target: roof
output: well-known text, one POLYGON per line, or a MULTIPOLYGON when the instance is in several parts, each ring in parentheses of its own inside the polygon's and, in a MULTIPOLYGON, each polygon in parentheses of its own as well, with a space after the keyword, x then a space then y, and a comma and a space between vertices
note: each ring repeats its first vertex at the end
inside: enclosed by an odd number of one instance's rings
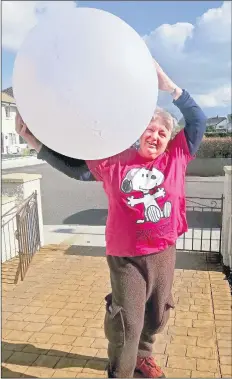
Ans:
POLYGON ((228 123, 228 121, 226 117, 225 119, 221 121, 215 125, 216 127, 221 126, 226 126, 228 123))
MULTIPOLYGON (((207 119, 206 125, 209 126, 215 126, 222 122, 223 121, 228 119, 226 117, 216 116, 217 117, 212 117, 207 119)), ((178 123, 180 126, 184 126, 185 125, 185 121, 183 116, 179 121, 178 123)))
POLYGON ((226 120, 226 117, 222 117, 216 116, 218 117, 214 117, 208 118, 207 123, 208 126, 213 125, 211 126, 216 125, 225 120, 226 120))
POLYGON ((5 89, 1 92, 5 93, 13 98, 14 98, 13 92, 13 88, 11 87, 9 87, 5 89))
POLYGON ((2 92, 1 99, 2 102, 10 104, 16 104, 15 99, 11 96, 6 93, 5 94, 3 90, 2 92))

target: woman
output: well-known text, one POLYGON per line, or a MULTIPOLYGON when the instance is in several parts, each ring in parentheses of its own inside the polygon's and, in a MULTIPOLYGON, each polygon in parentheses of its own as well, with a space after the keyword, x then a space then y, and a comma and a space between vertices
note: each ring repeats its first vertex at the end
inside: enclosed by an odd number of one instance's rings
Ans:
POLYGON ((105 334, 109 342, 108 347, 108 377, 127 378, 133 377, 135 369, 147 378, 163 378, 164 374, 152 356, 152 348, 156 334, 162 331, 168 320, 170 309, 174 307, 171 291, 173 282, 176 253, 175 245, 177 238, 187 230, 185 203, 185 178, 186 168, 198 149, 204 134, 206 125, 206 118, 202 111, 186 91, 178 87, 163 71, 155 61, 159 84, 159 89, 170 93, 175 104, 183 114, 185 121, 185 128, 172 139, 173 121, 171 115, 161 109, 156 110, 150 123, 140 139, 140 146, 138 150, 131 148, 116 156, 98 161, 84 161, 65 157, 42 145, 30 132, 18 114, 16 122, 16 130, 38 153, 38 158, 45 160, 53 167, 73 178, 86 181, 101 180, 109 202, 109 208, 106 231, 106 253, 110 272, 112 291, 106 298, 105 334))

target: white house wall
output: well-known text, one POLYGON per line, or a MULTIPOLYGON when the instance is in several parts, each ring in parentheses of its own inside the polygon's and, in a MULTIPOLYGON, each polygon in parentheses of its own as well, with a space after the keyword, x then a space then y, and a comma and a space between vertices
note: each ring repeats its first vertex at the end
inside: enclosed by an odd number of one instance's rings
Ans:
POLYGON ((215 129, 218 130, 223 129, 227 129, 228 120, 226 119, 222 121, 216 125, 215 129))
POLYGON ((2 149, 2 153, 7 153, 7 149, 12 145, 15 144, 19 144, 19 135, 16 133, 15 128, 16 106, 10 106, 10 117, 6 117, 6 109, 7 105, 3 104, 2 105, 2 131, 1 129, 2 137, 2 142, 3 144, 2 149))
POLYGON ((16 108, 11 106, 10 109, 10 116, 8 119, 6 116, 6 106, 2 106, 2 133, 6 134, 9 133, 15 133, 15 122, 16 112, 16 108))

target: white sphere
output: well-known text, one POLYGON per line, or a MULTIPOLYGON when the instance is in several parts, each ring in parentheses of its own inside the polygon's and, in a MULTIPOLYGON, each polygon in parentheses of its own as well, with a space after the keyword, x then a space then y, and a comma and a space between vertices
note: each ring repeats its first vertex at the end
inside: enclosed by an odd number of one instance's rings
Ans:
POLYGON ((44 144, 50 148, 62 154, 70 157, 88 160, 104 158, 120 153, 129 147, 141 136, 151 119, 156 106, 158 94, 158 84, 157 75, 152 57, 145 43, 135 30, 119 18, 107 12, 98 9, 77 7, 68 18, 62 15, 42 18, 37 26, 30 31, 20 49, 15 60, 13 79, 14 94, 19 112, 33 134, 44 144))

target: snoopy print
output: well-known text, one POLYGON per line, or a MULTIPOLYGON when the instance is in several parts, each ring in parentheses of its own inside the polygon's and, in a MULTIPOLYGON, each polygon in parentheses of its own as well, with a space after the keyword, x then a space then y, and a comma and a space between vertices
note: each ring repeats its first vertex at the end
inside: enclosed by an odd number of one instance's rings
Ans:
POLYGON ((137 220, 137 223, 141 223, 150 222, 157 223, 161 219, 170 217, 172 205, 169 201, 165 202, 162 210, 157 201, 160 198, 164 198, 166 194, 164 188, 156 188, 159 186, 163 183, 164 179, 163 173, 155 168, 153 168, 150 170, 143 168, 133 168, 128 172, 126 176, 123 180, 121 185, 121 189, 124 193, 128 194, 133 191, 137 191, 142 192, 143 196, 139 198, 135 198, 134 196, 127 197, 128 205, 134 207, 138 204, 144 204, 144 219, 137 220), (152 194, 149 192, 154 189, 156 189, 156 192, 152 194))

